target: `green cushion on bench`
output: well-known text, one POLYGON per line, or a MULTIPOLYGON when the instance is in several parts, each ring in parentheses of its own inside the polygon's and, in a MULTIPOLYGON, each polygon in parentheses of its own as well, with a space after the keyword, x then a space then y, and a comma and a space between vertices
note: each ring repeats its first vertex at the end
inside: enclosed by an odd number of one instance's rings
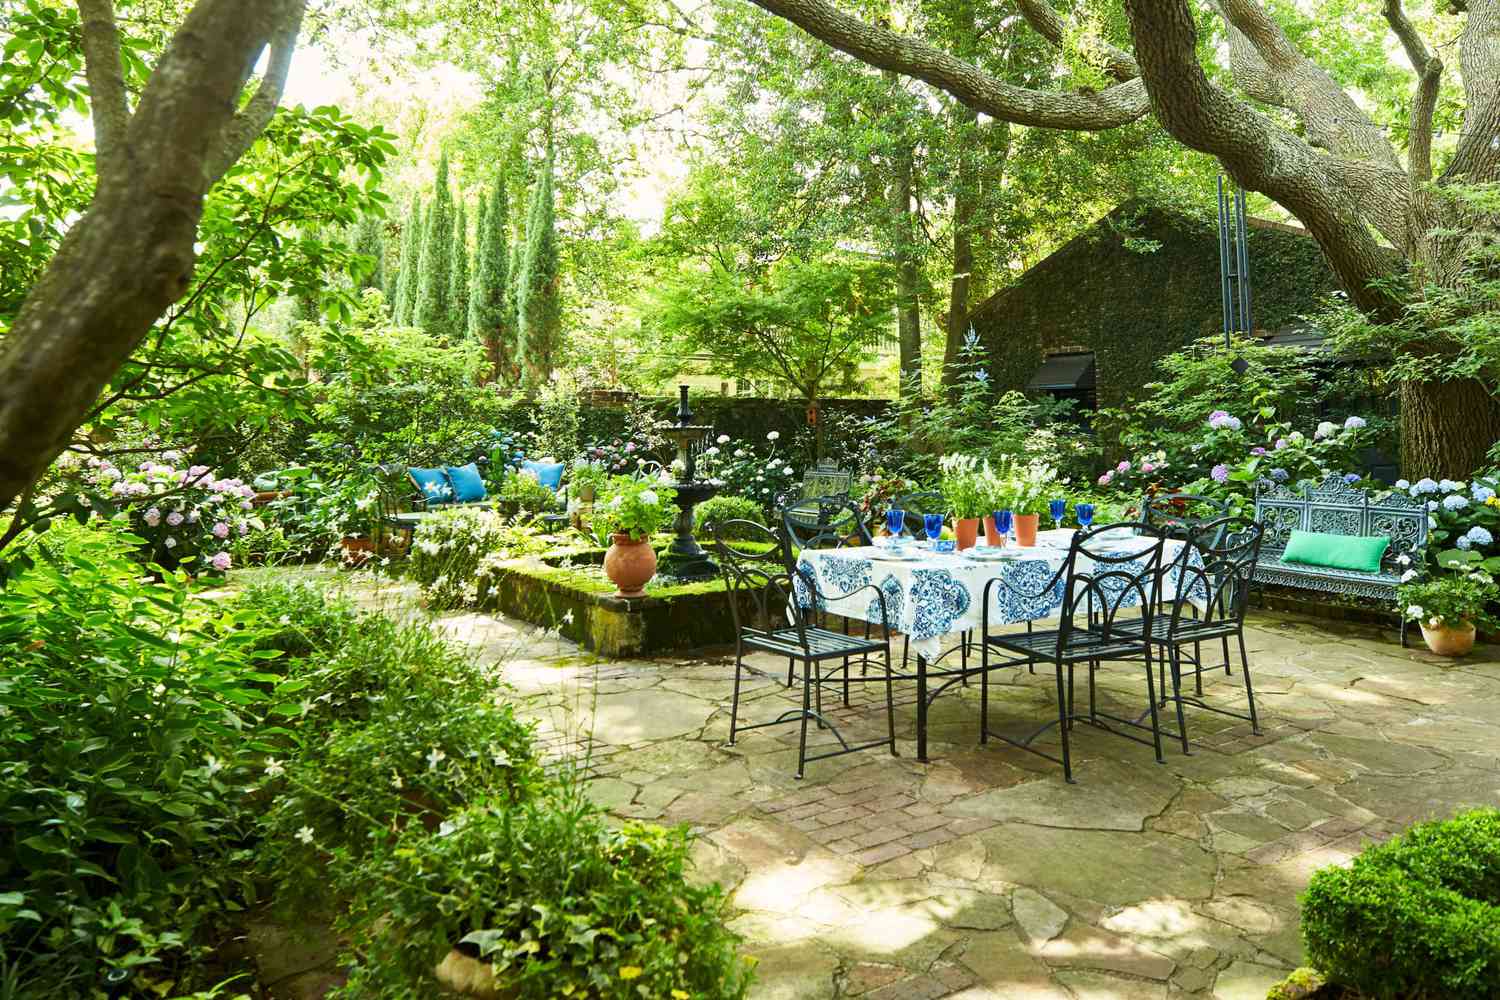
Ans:
POLYGON ((1390 543, 1390 538, 1382 536, 1350 536, 1293 530, 1282 557, 1283 562, 1375 573, 1379 571, 1381 560, 1390 543))

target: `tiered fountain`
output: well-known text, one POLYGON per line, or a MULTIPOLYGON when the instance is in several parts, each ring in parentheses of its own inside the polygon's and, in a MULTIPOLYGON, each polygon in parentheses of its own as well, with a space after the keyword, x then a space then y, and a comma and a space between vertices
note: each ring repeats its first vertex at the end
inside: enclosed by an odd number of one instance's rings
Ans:
POLYGON ((710 426, 693 424, 687 385, 681 385, 676 425, 663 430, 664 435, 678 444, 678 481, 670 484, 676 492, 676 504, 679 509, 676 524, 676 536, 661 562, 661 572, 683 579, 701 579, 715 576, 719 569, 694 537, 694 507, 717 494, 723 487, 723 481, 696 479, 696 453, 712 430, 710 426))

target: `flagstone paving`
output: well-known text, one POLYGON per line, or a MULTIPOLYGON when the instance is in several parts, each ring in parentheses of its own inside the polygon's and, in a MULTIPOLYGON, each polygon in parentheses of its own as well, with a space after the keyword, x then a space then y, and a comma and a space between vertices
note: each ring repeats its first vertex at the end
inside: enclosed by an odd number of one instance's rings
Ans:
MULTIPOLYGON (((441 617, 434 624, 493 662, 537 726, 549 754, 584 769, 592 797, 618 817, 691 825, 702 835, 695 850, 698 877, 722 883, 732 906, 731 924, 759 961, 755 1000, 1053 1000, 1195 997, 1258 1000, 1301 959, 1296 898, 1315 868, 1346 861, 1367 843, 1389 837, 1414 821, 1500 801, 1500 651, 1484 647, 1454 667, 1368 628, 1333 622, 1254 616, 1248 641, 1264 735, 1253 736, 1247 724, 1199 710, 1189 713, 1193 755, 1168 742, 1163 766, 1147 748, 1083 726, 1073 730, 1076 785, 1065 784, 1058 767, 1002 744, 977 745, 977 690, 950 689, 932 707, 930 764, 916 762, 911 687, 897 687, 898 757, 878 748, 809 765, 806 780, 796 781, 796 725, 753 731, 727 746, 732 664, 724 656, 598 663, 571 644, 504 619, 472 614, 441 617)), ((1019 672, 991 688, 992 725, 1025 731, 1046 720, 1053 679, 1019 672)), ((742 715, 751 721, 769 720, 801 700, 785 687, 786 660, 760 659, 742 691, 742 715)), ((881 735, 883 686, 855 684, 850 706, 830 712, 853 738, 881 735)), ((1109 665, 1101 673, 1101 696, 1121 707, 1145 705, 1139 666, 1109 665)), ((1244 691, 1237 675, 1207 675, 1208 700, 1239 707, 1244 691)), ((394 586, 380 602, 411 594, 394 586)))

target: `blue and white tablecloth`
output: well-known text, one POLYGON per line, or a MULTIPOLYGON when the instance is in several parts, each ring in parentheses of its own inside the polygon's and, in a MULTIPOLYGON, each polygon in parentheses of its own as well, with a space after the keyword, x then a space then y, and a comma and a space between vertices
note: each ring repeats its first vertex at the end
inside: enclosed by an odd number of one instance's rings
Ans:
MULTIPOLYGON (((1064 581, 1060 578, 1047 587, 1067 559, 1072 530, 1041 532, 1037 546, 1019 550, 1022 555, 1002 561, 979 561, 959 554, 923 551, 921 560, 902 561, 878 558, 882 551, 873 547, 802 551, 798 568, 817 579, 818 608, 833 614, 876 623, 882 621, 879 601, 869 589, 841 599, 829 599, 873 584, 881 590, 892 629, 907 635, 916 654, 933 660, 964 631, 980 628, 985 585, 992 579, 1003 579, 1007 585, 991 588, 990 623, 1016 623, 1048 618, 1059 613, 1064 597, 1064 581)), ((1127 535, 1107 543, 1100 537, 1092 546, 1103 554, 1122 556, 1147 549, 1154 539, 1127 535)), ((1165 565, 1175 565, 1185 542, 1168 539, 1163 557, 1165 565)), ((808 608, 815 602, 800 574, 793 582, 799 603, 808 608)), ((1144 558, 1137 563, 1110 563, 1109 571, 1145 572, 1144 558)), ((1162 601, 1175 599, 1175 581, 1169 576, 1162 601)), ((1190 565, 1202 566, 1196 551, 1189 556, 1190 565)), ((1122 606, 1133 606, 1139 600, 1127 594, 1122 606)))

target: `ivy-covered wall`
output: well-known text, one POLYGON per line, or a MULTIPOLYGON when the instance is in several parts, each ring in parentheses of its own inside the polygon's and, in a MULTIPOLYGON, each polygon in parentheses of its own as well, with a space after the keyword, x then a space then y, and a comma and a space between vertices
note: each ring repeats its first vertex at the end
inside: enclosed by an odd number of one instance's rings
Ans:
MULTIPOLYGON (((1222 328, 1218 236, 1213 223, 1138 201, 1124 204, 976 308, 970 319, 991 360, 991 375, 1000 389, 1024 389, 1049 353, 1078 349, 1095 352, 1099 405, 1119 406, 1155 377, 1153 362, 1195 338, 1218 334, 1222 328)), ((1251 220, 1248 237, 1254 322, 1258 330, 1277 330, 1311 310, 1338 285, 1313 239, 1285 227, 1251 220)))

